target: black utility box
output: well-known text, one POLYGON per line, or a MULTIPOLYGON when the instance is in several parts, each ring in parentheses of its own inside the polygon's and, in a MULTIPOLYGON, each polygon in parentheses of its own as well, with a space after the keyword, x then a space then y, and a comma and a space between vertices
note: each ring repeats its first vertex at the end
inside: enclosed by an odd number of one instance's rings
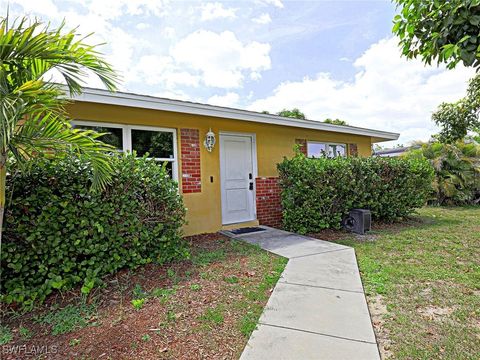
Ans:
POLYGON ((358 234, 362 234, 362 236, 366 232, 371 230, 371 214, 370 210, 362 209, 352 209, 347 216, 343 219, 342 224, 343 228, 347 230, 358 234))

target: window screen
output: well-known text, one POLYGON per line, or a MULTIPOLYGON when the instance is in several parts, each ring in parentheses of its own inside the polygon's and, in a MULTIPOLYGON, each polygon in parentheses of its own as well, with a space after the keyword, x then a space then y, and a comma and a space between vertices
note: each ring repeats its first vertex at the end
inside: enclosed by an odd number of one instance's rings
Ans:
POLYGON ((321 143, 310 143, 310 141, 307 145, 307 149, 308 157, 312 157, 317 158, 326 156, 327 146, 327 144, 321 143))
POLYGON ((98 132, 106 134, 99 139, 114 146, 121 151, 130 152, 135 151, 137 156, 141 157, 148 153, 148 157, 157 162, 160 167, 167 161, 166 168, 172 178, 178 179, 178 160, 176 157, 176 133, 174 129, 153 128, 118 124, 109 124, 95 123, 87 121, 78 120, 72 122, 74 127, 98 132))
POLYGON ((329 144, 329 151, 328 156, 331 157, 341 157, 345 156, 346 153, 345 149, 345 145, 339 144, 329 144))
POLYGON ((346 145, 344 144, 320 143, 314 142, 307 142, 307 151, 308 157, 314 158, 327 157, 331 158, 340 156, 342 157, 346 156, 346 145))
POLYGON ((173 142, 173 133, 169 132, 153 131, 147 130, 131 129, 131 138, 132 150, 136 151, 137 156, 142 156, 148 153, 150 157, 160 159, 174 159, 173 142))

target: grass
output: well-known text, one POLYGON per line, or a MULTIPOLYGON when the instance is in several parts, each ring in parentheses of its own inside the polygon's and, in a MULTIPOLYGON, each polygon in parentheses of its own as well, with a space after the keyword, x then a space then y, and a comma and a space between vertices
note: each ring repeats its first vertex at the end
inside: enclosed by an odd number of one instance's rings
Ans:
POLYGON ((27 340, 31 338, 32 337, 32 333, 31 332, 28 328, 21 326, 19 329, 19 333, 22 338, 22 339, 27 340))
POLYGON ((224 277, 224 281, 230 284, 234 284, 238 283, 239 279, 234 275, 230 276, 228 276, 224 277))
POLYGON ((418 215, 403 227, 395 227, 373 232, 369 237, 371 241, 361 241, 351 238, 338 242, 355 247, 363 282, 371 310, 375 313, 380 302, 385 309, 378 314, 377 332, 385 355, 398 359, 480 359, 480 207, 466 207, 464 208, 425 208, 420 210, 418 215))
POLYGON ((10 329, 6 326, 2 325, 0 325, 0 345, 4 345, 10 342, 13 338, 13 336, 10 329))
POLYGON ((199 319, 207 324, 212 325, 218 325, 223 323, 224 321, 224 314, 225 310, 223 305, 219 305, 221 306, 217 306, 214 308, 210 308, 205 311, 199 318, 199 319))
POLYGON ((225 259, 225 250, 223 249, 218 249, 212 251, 206 250, 196 253, 192 260, 192 262, 196 265, 205 266, 211 264, 211 263, 221 261, 225 259))
POLYGON ((71 332, 74 330, 83 328, 90 324, 96 317, 96 309, 95 305, 88 305, 84 304, 76 305, 71 304, 61 309, 50 311, 44 315, 36 318, 36 321, 41 324, 47 324, 51 326, 51 335, 57 335, 71 332))
MULTIPOLYGON (((288 261, 286 258, 278 258, 277 262, 270 272, 264 274, 261 282, 254 288, 245 291, 245 300, 236 304, 242 309, 244 313, 238 324, 239 329, 245 338, 249 338, 251 334, 255 329, 259 318, 263 310, 263 304, 266 303, 270 295, 268 290, 273 288, 278 281, 288 261)), ((264 257, 260 252, 257 261, 263 261, 264 257)), ((251 259, 251 261, 255 261, 255 259, 251 259)))
POLYGON ((201 285, 197 284, 192 284, 191 286, 190 284, 190 289, 194 291, 200 291, 202 289, 201 285))
POLYGON ((174 288, 156 288, 152 290, 150 294, 154 297, 159 299, 164 303, 168 302, 168 301, 172 295, 174 295, 176 291, 174 288))
MULTIPOLYGON (((107 286, 92 293, 87 303, 79 292, 63 304, 64 293, 31 314, 17 314, 4 320, 0 326, 0 345, 43 344, 56 345, 64 358, 80 357, 133 358, 237 358, 255 327, 267 301, 288 260, 265 252, 254 246, 213 234, 191 239, 191 260, 162 266, 151 264, 133 271, 120 272, 106 281, 107 286), (135 310, 132 300, 139 304, 135 310)), ((427 208, 419 210, 419 215, 404 223, 381 227, 365 237, 356 237, 337 232, 334 241, 355 247, 362 278, 377 334, 384 356, 399 359, 480 359, 480 208, 462 208, 427 208)))
POLYGON ((228 239, 218 234, 206 234, 189 239, 191 256, 189 260, 162 265, 150 264, 131 270, 126 269, 105 279, 105 287, 95 288, 88 297, 82 296, 79 289, 54 296, 45 305, 24 314, 3 313, 2 324, 0 328, 0 343, 15 346, 41 343, 50 346, 57 346, 59 358, 206 358, 238 358, 256 325, 270 294, 286 264, 286 259, 262 251, 259 247, 228 239))

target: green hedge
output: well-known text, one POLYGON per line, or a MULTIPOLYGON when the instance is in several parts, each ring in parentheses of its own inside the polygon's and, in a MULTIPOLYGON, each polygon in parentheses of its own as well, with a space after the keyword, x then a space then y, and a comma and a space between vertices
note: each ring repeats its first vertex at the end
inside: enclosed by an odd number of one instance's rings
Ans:
POLYGON ((60 160, 39 159, 34 161, 28 173, 18 173, 7 178, 7 193, 12 197, 7 205, 4 229, 4 242, 1 256, 2 276, 2 301, 9 303, 13 302, 28 306, 42 300, 55 289, 68 289, 78 284, 83 284, 82 292, 87 294, 94 285, 101 283, 101 277, 125 267, 132 267, 151 262, 164 262, 188 255, 181 239, 181 228, 184 223, 185 209, 175 182, 170 179, 164 166, 146 158, 136 159, 133 155, 112 156, 112 162, 115 172, 112 182, 104 192, 90 192, 90 166, 83 160, 72 155, 60 160))
POLYGON ((298 154, 290 159, 285 158, 278 166, 280 177, 281 194, 283 211, 283 224, 285 229, 301 233, 314 232, 327 228, 339 228, 342 218, 353 208, 361 208, 370 209, 374 218, 389 221, 408 215, 415 209, 424 205, 431 190, 431 182, 433 175, 433 169, 427 161, 420 159, 379 158, 375 157, 365 158, 350 157, 346 158, 323 158, 315 159, 307 158, 302 154, 298 154))

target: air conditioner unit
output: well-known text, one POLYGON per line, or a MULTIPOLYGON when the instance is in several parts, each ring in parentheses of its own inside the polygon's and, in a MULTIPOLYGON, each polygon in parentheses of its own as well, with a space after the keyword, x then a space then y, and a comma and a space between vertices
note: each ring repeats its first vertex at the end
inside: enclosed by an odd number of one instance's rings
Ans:
POLYGON ((359 234, 365 234, 365 232, 371 230, 371 211, 364 209, 352 209, 346 217, 342 221, 342 226, 347 230, 359 234))

